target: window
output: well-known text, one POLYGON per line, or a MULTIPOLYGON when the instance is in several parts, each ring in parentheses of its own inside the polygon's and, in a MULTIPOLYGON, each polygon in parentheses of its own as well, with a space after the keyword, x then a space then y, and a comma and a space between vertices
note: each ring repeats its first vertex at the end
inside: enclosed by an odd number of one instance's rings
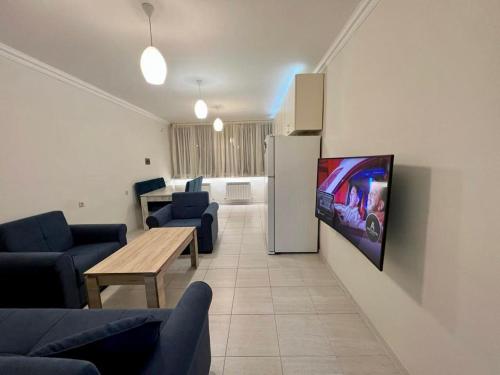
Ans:
POLYGON ((264 176, 264 142, 267 135, 272 134, 272 122, 250 122, 238 123, 225 123, 223 132, 215 132, 211 125, 195 125, 173 124, 171 128, 171 142, 173 173, 175 178, 190 178, 200 175, 209 177, 264 176))

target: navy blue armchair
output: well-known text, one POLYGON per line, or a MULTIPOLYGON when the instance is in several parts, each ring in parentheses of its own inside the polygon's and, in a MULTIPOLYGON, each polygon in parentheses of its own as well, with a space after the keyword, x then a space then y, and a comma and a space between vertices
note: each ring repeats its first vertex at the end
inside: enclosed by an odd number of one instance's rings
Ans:
MULTIPOLYGON (((147 354, 145 361, 138 370, 133 372, 113 371, 113 366, 120 367, 115 361, 117 355, 109 357, 105 352, 98 359, 116 374, 144 375, 149 374, 176 375, 207 375, 210 369, 211 357, 208 312, 212 297, 212 292, 209 286, 202 282, 194 282, 187 289, 175 309, 121 310, 96 309, 91 310, 49 309, 0 309, 0 374, 19 375, 51 375, 55 374, 74 375, 100 375, 98 365, 80 358, 40 357, 35 354, 39 348, 53 342, 121 319, 147 315, 161 322, 159 337, 147 354)), ((132 354, 127 352, 124 356, 132 354)), ((113 351, 114 347, 108 349, 113 351)))
POLYGON ((0 307, 35 308, 55 307, 64 308, 82 308, 87 302, 83 273, 125 245, 127 228, 125 224, 81 225, 68 225, 62 211, 53 211, 0 225, 0 307))
POLYGON ((219 205, 215 202, 209 203, 209 197, 208 192, 180 192, 172 194, 172 203, 162 208, 151 215, 147 218, 146 223, 150 228, 165 227, 187 227, 189 226, 196 227, 198 240, 198 249, 200 253, 211 253, 218 236, 218 223, 217 214, 219 205))

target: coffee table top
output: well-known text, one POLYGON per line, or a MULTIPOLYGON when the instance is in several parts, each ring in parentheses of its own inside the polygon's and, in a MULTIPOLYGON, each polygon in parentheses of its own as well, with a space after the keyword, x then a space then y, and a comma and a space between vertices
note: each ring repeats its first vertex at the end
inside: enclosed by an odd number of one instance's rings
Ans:
POLYGON ((195 227, 177 227, 173 228, 154 228, 149 230, 84 273, 89 276, 125 274, 157 274, 180 254, 192 240, 195 227))

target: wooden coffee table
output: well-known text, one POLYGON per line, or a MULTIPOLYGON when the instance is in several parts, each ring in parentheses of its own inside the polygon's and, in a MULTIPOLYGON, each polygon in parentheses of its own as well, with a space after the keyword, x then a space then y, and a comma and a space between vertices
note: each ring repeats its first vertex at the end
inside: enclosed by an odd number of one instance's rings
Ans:
POLYGON ((165 294, 164 275, 167 269, 189 244, 191 257, 191 266, 198 268, 198 254, 197 235, 195 227, 178 227, 176 228, 155 228, 148 231, 84 273, 86 282, 89 308, 103 308, 100 296, 100 287, 108 285, 145 285, 147 304, 148 308, 159 308, 165 306, 165 294))

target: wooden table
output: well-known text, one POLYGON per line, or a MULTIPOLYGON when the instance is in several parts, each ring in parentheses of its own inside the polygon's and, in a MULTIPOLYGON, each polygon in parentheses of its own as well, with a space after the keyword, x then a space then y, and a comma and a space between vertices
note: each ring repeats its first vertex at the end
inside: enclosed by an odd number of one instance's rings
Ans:
POLYGON ((89 308, 103 308, 100 296, 100 287, 107 285, 145 285, 147 304, 149 308, 165 307, 165 292, 164 277, 167 269, 189 244, 191 256, 191 266, 198 268, 198 254, 197 235, 195 227, 177 227, 175 228, 154 228, 146 232, 136 239, 84 273, 86 282, 89 308))
POLYGON ((167 187, 155 190, 141 195, 140 198, 141 207, 143 223, 144 230, 148 230, 148 227, 146 223, 146 220, 149 215, 148 202, 170 202, 172 198, 173 189, 171 186, 167 186, 167 187))

